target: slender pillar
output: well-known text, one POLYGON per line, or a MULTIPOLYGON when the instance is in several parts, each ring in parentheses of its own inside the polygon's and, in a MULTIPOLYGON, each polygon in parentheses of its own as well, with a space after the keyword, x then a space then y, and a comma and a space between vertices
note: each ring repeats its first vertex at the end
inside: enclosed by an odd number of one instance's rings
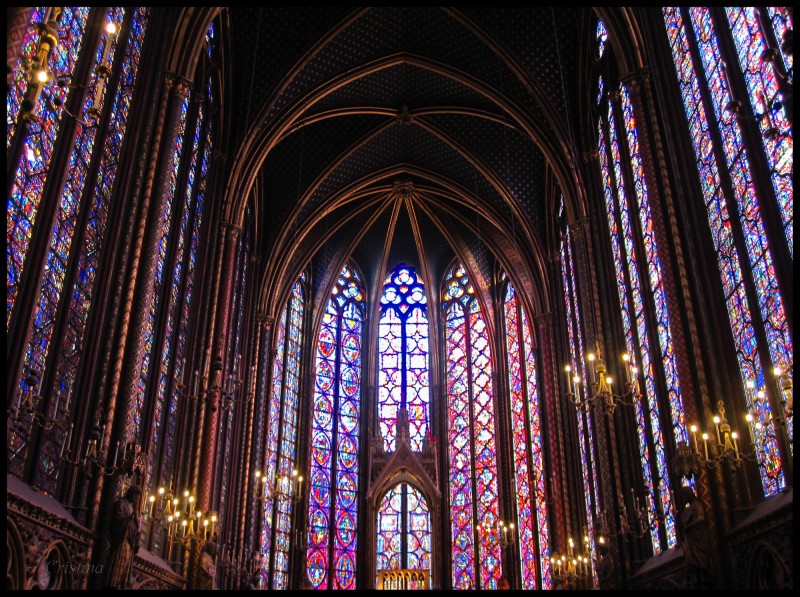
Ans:
MULTIPOLYGON (((203 428, 201 457, 198 481, 198 506, 203 512, 211 510, 212 482, 216 472, 216 463, 217 435, 219 423, 219 405, 222 371, 215 371, 213 364, 210 379, 211 387, 206 396, 206 407, 203 428)), ((241 229, 228 224, 223 243, 223 257, 217 305, 216 321, 212 353, 214 361, 218 363, 224 358, 232 307, 236 252, 238 239, 241 229)))
MULTIPOLYGON (((243 467, 239 489, 239 507, 235 513, 238 517, 234 546, 245 546, 245 529, 255 487, 253 476, 251 472, 251 464, 254 439, 254 419, 256 404, 258 368, 262 338, 262 334, 266 334, 263 317, 259 316, 254 327, 252 345, 252 361, 246 407, 246 418, 244 430, 244 443, 241 463, 243 467)), ((252 266, 257 266, 258 260, 254 258, 252 266)), ((246 553, 250 554, 250 549, 245 548, 246 553)), ((255 272, 252 279, 258 279, 255 272)))

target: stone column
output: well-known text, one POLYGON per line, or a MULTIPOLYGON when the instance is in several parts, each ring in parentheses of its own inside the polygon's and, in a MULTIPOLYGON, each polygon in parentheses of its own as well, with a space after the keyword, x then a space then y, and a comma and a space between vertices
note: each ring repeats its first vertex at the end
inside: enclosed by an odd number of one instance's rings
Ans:
POLYGON ((206 395, 206 405, 203 426, 201 456, 197 492, 198 508, 205 512, 211 510, 212 482, 216 469, 217 434, 219 425, 219 402, 222 383, 222 370, 215 370, 216 365, 221 367, 226 347, 232 307, 234 279, 236 271, 236 250, 241 229, 234 226, 222 224, 227 227, 224 231, 222 265, 217 303, 212 353, 212 366, 209 378, 211 386, 206 395))

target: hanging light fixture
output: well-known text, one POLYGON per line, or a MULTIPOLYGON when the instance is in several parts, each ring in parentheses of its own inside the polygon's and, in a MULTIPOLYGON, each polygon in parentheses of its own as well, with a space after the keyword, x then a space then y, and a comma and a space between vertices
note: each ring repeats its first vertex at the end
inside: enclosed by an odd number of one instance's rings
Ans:
POLYGON ((60 7, 49 7, 40 23, 33 24, 39 35, 39 39, 35 53, 27 64, 29 84, 24 97, 20 104, 20 116, 27 122, 38 122, 39 118, 36 114, 36 110, 41 93, 44 87, 51 79, 48 64, 51 54, 58 45, 58 32, 59 22, 64 10, 60 7))
POLYGON ((113 21, 109 21, 106 25, 105 30, 107 34, 101 59, 95 68, 96 80, 92 105, 86 112, 87 117, 95 120, 99 118, 102 108, 102 101, 107 82, 112 72, 111 67, 110 52, 117 33, 117 26, 113 21))
POLYGON ((635 405, 641 397, 638 380, 639 369, 635 365, 630 356, 626 352, 621 356, 626 365, 627 375, 622 394, 615 394, 613 390, 613 378, 608 375, 599 344, 596 342, 596 351, 586 354, 587 368, 589 375, 589 394, 584 398, 579 390, 579 385, 582 381, 579 376, 573 374, 571 365, 566 365, 564 369, 567 375, 567 392, 566 397, 579 409, 586 408, 589 404, 600 403, 607 414, 612 415, 618 404, 635 405))

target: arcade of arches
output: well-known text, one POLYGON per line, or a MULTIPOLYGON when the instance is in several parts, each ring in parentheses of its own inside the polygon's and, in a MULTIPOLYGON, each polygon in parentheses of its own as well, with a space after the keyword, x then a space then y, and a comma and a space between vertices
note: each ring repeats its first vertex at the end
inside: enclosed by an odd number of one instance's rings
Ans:
POLYGON ((166 588, 171 589, 764 589, 793 587, 793 9, 789 7, 161 7, 12 7, 7 9, 7 585, 8 589, 166 588))

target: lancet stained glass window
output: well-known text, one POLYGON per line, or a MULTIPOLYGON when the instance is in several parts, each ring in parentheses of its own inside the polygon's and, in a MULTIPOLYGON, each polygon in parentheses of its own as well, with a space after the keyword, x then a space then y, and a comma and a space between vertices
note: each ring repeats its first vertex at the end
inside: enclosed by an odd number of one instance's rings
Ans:
POLYGON ((181 102, 178 132, 172 152, 172 166, 168 180, 169 198, 164 204, 162 216, 159 221, 161 230, 158 236, 159 242, 156 263, 154 295, 149 315, 145 324, 145 349, 136 396, 136 407, 134 411, 135 434, 140 435, 142 423, 141 418, 145 401, 148 378, 152 369, 157 369, 157 363, 151 363, 153 356, 153 348, 155 340, 155 328, 160 306, 160 290, 166 279, 171 282, 169 277, 165 278, 164 268, 167 251, 167 244, 170 238, 170 230, 177 202, 173 200, 177 183, 177 178, 181 163, 184 158, 184 135, 189 104, 189 96, 181 102))
POLYGON ((427 313, 427 301, 423 282, 412 268, 400 263, 386 279, 380 302, 380 319, 378 327, 379 365, 378 388, 378 415, 381 433, 386 451, 393 451, 395 447, 397 417, 400 409, 407 409, 411 446, 414 451, 420 451, 429 428, 429 372, 428 368, 429 336, 427 313))
POLYGON ((359 472, 362 343, 365 300, 362 278, 351 264, 345 264, 337 279, 326 306, 317 340, 311 445, 310 486, 308 516, 307 574, 312 587, 319 589, 354 589, 356 572, 359 472))
MULTIPOLYGON (((45 431, 32 482, 45 491, 52 492, 57 484, 59 453, 68 435, 68 420, 72 402, 72 390, 82 352, 85 328, 92 293, 98 250, 102 244, 112 187, 120 157, 119 148, 125 136, 129 102, 138 69, 139 56, 149 13, 148 8, 129 11, 119 8, 110 8, 105 16, 105 23, 115 27, 113 34, 104 30, 94 50, 94 64, 99 65, 103 59, 109 68, 122 70, 122 75, 115 89, 101 85, 102 94, 88 93, 81 112, 86 117, 77 121, 67 173, 56 212, 38 294, 33 309, 24 369, 38 371, 41 380, 59 397, 60 423, 45 431), (93 162, 97 162, 96 182, 87 179, 93 162), (66 325, 56 329, 55 320, 65 317, 66 325), (101 117, 107 118, 107 129, 100 128, 101 117), (122 53, 116 54, 118 44, 123 44, 122 53), (59 346, 61 350, 51 351, 51 345, 59 346), (105 104, 105 110, 93 110, 105 104), (59 329, 60 335, 52 336, 59 329)), ((38 107, 42 122, 31 123, 27 144, 41 133, 41 125, 57 114, 58 105, 47 103, 38 107)), ((13 190, 37 204, 45 187, 28 178, 24 184, 33 194, 18 186, 13 190)), ((72 23, 70 31, 77 34, 75 18, 85 21, 87 13, 67 9, 61 22, 72 23)), ((39 101, 44 101, 54 93, 62 100, 67 91, 45 89, 39 101)), ((24 230, 25 222, 14 222, 13 201, 9 201, 9 224, 24 230)), ((24 462, 27 452, 26 448, 9 464, 12 471, 24 462)), ((7 106, 16 105, 15 92, 25 88, 14 87, 9 94, 7 106)), ((69 38, 77 55, 80 40, 70 34, 69 38)), ((62 66, 75 62, 74 56, 58 63, 62 66)), ((57 142, 67 144, 72 140, 61 137, 57 142)), ((24 156, 20 171, 24 170, 28 156, 24 156)), ((34 21, 44 15, 35 10, 34 21)), ((48 147, 52 150, 55 140, 51 137, 48 147)))
POLYGON ((262 570, 265 577, 263 586, 269 586, 273 589, 286 589, 288 584, 288 572, 294 485, 290 480, 295 469, 296 455, 298 402, 301 356, 301 344, 305 304, 305 274, 294 284, 287 306, 282 315, 276 336, 276 347, 271 384, 271 394, 268 415, 268 433, 266 451, 266 478, 271 481, 265 486, 261 547, 264 562, 262 570), (271 585, 267 576, 271 574, 271 585))
POLYGON ((664 285, 663 268, 639 142, 639 131, 629 90, 624 83, 614 88, 610 86, 599 99, 598 138, 600 172, 603 184, 606 213, 628 361, 626 365, 630 378, 637 388, 644 379, 642 398, 636 401, 637 430, 646 504, 653 553, 660 553, 664 546, 675 547, 677 540, 662 421, 669 420, 675 443, 688 443, 688 435, 674 346, 672 325, 664 285))
MULTIPOLYGON (((175 432, 178 426, 179 383, 185 384, 187 391, 198 383, 185 368, 187 343, 191 332, 190 320, 194 286, 195 263, 203 229, 206 180, 208 176, 212 146, 213 119, 209 118, 213 98, 204 79, 195 90, 195 102, 186 98, 181 105, 180 136, 177 140, 169 186, 170 194, 163 224, 164 235, 160 239, 153 304, 147 329, 146 344, 149 350, 145 357, 140 383, 143 393, 139 397, 142 406, 152 399, 154 407, 150 429, 141 429, 142 444, 149 433, 148 474, 145 490, 152 495, 159 486, 170 487, 174 465, 175 432), (155 333, 160 327, 160 337, 155 333)), ((157 550, 161 547, 161 536, 156 534, 151 548, 157 550)), ((143 413, 136 412, 135 419, 143 413)), ((205 42, 210 43, 208 33, 205 42)))
POLYGON ((456 589, 496 589, 502 570, 498 533, 499 513, 495 435, 495 415, 490 334, 479 302, 467 271, 461 264, 454 264, 445 277, 442 298, 445 321, 446 384, 448 401, 449 491, 452 549, 452 586, 456 589))
POLYGON ((412 485, 400 483, 388 491, 381 500, 376 523, 377 534, 376 547, 377 560, 376 569, 379 573, 384 570, 431 570, 431 526, 430 509, 421 491, 412 485))
MULTIPOLYGON (((46 181, 51 159, 61 125, 63 110, 72 76, 83 42, 90 7, 66 7, 58 20, 59 44, 51 51, 47 67, 51 81, 43 86, 36 108, 36 118, 29 123, 24 137, 20 163, 16 167, 13 186, 7 204, 7 327, 10 322, 23 269, 46 181), (57 86, 52 79, 56 75, 68 83, 63 87, 57 86)), ((19 108, 27 86, 25 73, 20 68, 7 96, 7 147, 18 129, 16 118, 20 117, 19 108)), ((31 58, 35 52, 39 35, 32 35, 25 47, 25 58, 31 58)), ((38 8, 32 16, 46 22, 56 8, 38 8)))
MULTIPOLYGON (((723 14, 703 7, 684 9, 669 6, 662 11, 695 153, 700 183, 718 263, 746 404, 755 418, 752 431, 759 458, 762 487, 766 496, 774 495, 785 487, 782 463, 771 418, 773 414, 768 400, 758 400, 759 394, 780 392, 770 373, 776 366, 789 376, 793 366, 793 349, 772 253, 783 244, 792 256, 793 204, 791 177, 784 174, 792 171, 792 131, 781 108, 772 101, 778 90, 772 66, 754 55, 766 48, 764 15, 770 17, 767 23, 785 22, 777 9, 762 15, 752 8, 730 9, 723 14), (747 113, 767 114, 758 124, 764 145, 749 145, 744 139, 730 82, 741 79, 748 96, 736 99, 747 113), (783 224, 784 235, 768 236, 765 207, 774 207, 783 224), (758 185, 750 169, 760 161, 771 171, 771 185, 758 185), (723 63, 721 46, 734 47, 739 62, 723 63), (764 125, 775 127, 777 135, 765 133, 764 125)), ((793 427, 790 420, 787 429, 791 439, 793 427)))
POLYGON ((500 281, 505 281, 504 316, 513 451, 514 483, 517 518, 514 531, 519 541, 522 589, 529 590, 552 587, 549 559, 550 555, 549 530, 547 521, 545 479, 541 431, 541 419, 533 339, 527 315, 511 281, 504 273, 500 281))
MULTIPOLYGON (((186 248, 190 245, 186 242, 187 236, 192 233, 188 227, 192 213, 193 187, 195 176, 195 169, 198 162, 198 153, 202 123, 202 110, 193 134, 193 149, 190 157, 189 174, 184 203, 179 212, 181 219, 176 237, 178 258, 173 267, 172 275, 165 279, 170 282, 166 304, 167 314, 167 322, 158 365, 158 385, 155 400, 155 414, 152 425, 152 436, 153 446, 158 446, 161 436, 160 432, 164 427, 163 412, 165 407, 172 412, 177 401, 177 394, 168 395, 167 390, 172 387, 169 378, 170 366, 174 351, 176 320, 183 315, 178 309, 179 294, 181 290, 182 271, 186 265, 183 260, 186 248)), ((152 474, 157 463, 157 449, 152 449, 150 456, 151 473, 149 489, 161 483, 152 474)), ((177 362, 177 369, 173 374, 179 379, 182 374, 183 362, 177 362)))
MULTIPOLYGON (((570 228, 565 221, 563 197, 558 218, 562 221, 561 246, 561 268, 569 349, 569 362, 567 373, 569 391, 584 399, 588 398, 586 384, 579 382, 586 379, 582 315, 582 308, 578 298, 577 278, 575 265, 573 241, 570 232, 570 228)), ((578 409, 576 415, 581 465, 581 479, 584 497, 583 504, 588 524, 587 532, 591 538, 595 537, 594 519, 592 513, 597 500, 597 459, 593 442, 591 442, 593 419, 592 413, 587 409, 578 409)))

